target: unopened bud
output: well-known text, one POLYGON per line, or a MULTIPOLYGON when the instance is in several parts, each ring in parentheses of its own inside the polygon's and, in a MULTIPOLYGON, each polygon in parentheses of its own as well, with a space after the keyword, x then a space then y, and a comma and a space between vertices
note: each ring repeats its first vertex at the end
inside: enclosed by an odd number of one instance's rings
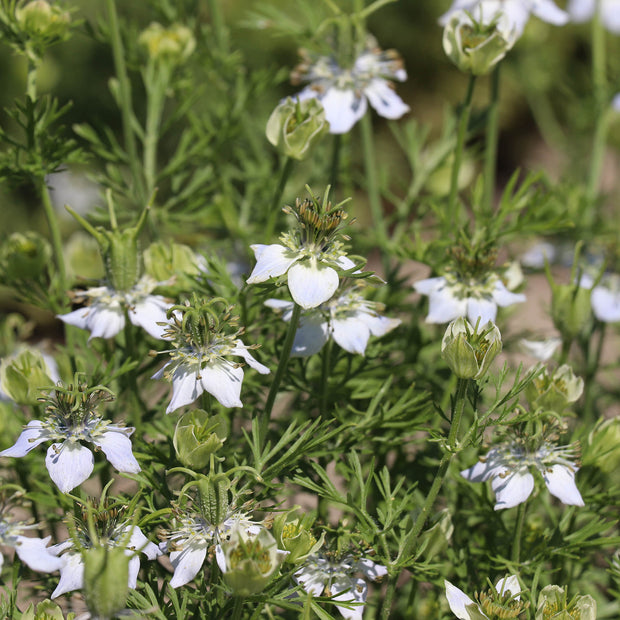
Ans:
POLYGON ((84 551, 84 593, 87 605, 92 615, 103 618, 111 618, 125 607, 128 593, 129 559, 123 547, 96 546, 84 551))
POLYGON ((563 364, 552 373, 546 369, 526 387, 526 396, 532 408, 562 413, 568 406, 578 400, 583 392, 584 384, 583 379, 575 375, 571 367, 563 364))
POLYGON ((548 585, 542 589, 538 597, 535 620, 596 620, 597 610, 597 605, 595 599, 588 595, 576 595, 572 600, 568 600, 566 589, 556 585, 548 585))
POLYGON ((37 233, 31 231, 24 233, 14 233, 4 242, 0 255, 0 270, 5 283, 9 284, 27 280, 41 283, 46 278, 51 257, 51 248, 47 240, 37 233))
POLYGON ((273 535, 277 543, 278 548, 288 552, 285 558, 286 562, 294 564, 302 562, 311 554, 315 553, 322 546, 324 539, 324 532, 318 540, 313 535, 311 530, 312 520, 305 515, 300 517, 297 508, 289 511, 279 514, 274 520, 272 528, 273 535))
MULTIPOLYGON (((65 620, 62 610, 57 604, 48 599, 46 599, 37 604, 31 603, 30 605, 22 615, 20 620, 65 620)), ((69 613, 66 620, 73 620, 75 617, 75 613, 69 613)))
POLYGON ((24 6, 16 9, 15 14, 18 22, 22 27, 26 33, 32 36, 39 36, 51 39, 62 39, 66 35, 71 19, 69 13, 56 5, 51 5, 45 0, 33 0, 24 6))
POLYGON ((43 389, 52 387, 55 383, 49 375, 49 369, 42 354, 38 351, 33 349, 24 349, 16 355, 5 359, 0 366, 0 384, 4 392, 15 402, 22 405, 33 405, 37 403, 43 389))
POLYGON ((620 417, 601 420, 589 434, 587 443, 583 447, 582 463, 585 465, 595 465, 604 472, 609 474, 616 471, 620 468, 620 417))
POLYGON ((190 29, 185 26, 178 24, 174 24, 167 28, 156 22, 153 22, 139 35, 139 43, 147 49, 150 59, 156 62, 164 62, 172 65, 176 65, 181 63, 187 59, 195 49, 196 41, 190 29))
POLYGON ((589 331, 592 325, 591 293, 589 289, 575 285, 558 285, 552 286, 552 293, 551 314, 555 326, 565 339, 572 340, 589 331))
POLYGON ((184 465, 197 471, 205 468, 209 463, 210 456, 216 452, 223 444, 226 438, 227 423, 224 417, 219 415, 209 416, 204 410, 195 410, 182 415, 176 426, 173 438, 173 443, 178 459, 184 465))

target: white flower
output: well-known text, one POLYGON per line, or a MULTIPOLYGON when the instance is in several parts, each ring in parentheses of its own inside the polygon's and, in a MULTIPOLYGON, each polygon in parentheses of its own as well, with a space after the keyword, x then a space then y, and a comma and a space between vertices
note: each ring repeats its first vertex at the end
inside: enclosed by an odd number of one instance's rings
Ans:
POLYGON ((231 507, 219 525, 212 523, 204 513, 188 515, 177 514, 177 526, 168 536, 166 541, 161 545, 162 549, 170 551, 170 560, 174 569, 174 574, 170 582, 171 587, 176 588, 186 584, 195 578, 205 561, 209 550, 215 547, 215 551, 219 564, 221 552, 221 542, 227 539, 234 528, 242 528, 248 535, 257 535, 263 528, 258 524, 252 521, 242 512, 231 507))
POLYGON ((620 275, 614 274, 605 274, 599 283, 595 287, 593 278, 588 275, 582 275, 579 284, 582 288, 592 289, 591 298, 591 305, 594 314, 599 321, 606 322, 616 322, 620 321, 620 275))
POLYGON ((82 403, 77 407, 71 397, 73 393, 60 391, 58 386, 54 396, 48 399, 47 418, 43 420, 33 420, 29 422, 13 446, 0 452, 0 456, 23 457, 40 444, 46 441, 54 441, 47 451, 46 466, 51 478, 63 493, 67 493, 87 479, 92 472, 94 465, 94 457, 92 451, 81 442, 93 444, 96 450, 101 450, 109 461, 118 471, 128 473, 139 473, 141 469, 133 454, 129 436, 133 433, 134 428, 115 425, 97 415, 95 410, 97 401, 110 398, 104 391, 95 389, 85 394, 82 403))
MULTIPOLYGON (((4 547, 10 547, 14 548, 20 560, 33 570, 40 572, 52 572, 60 568, 61 563, 53 554, 51 550, 47 545, 51 538, 50 536, 43 539, 24 536, 22 533, 27 530, 39 527, 35 525, 29 525, 18 522, 9 522, 0 516, 0 545, 4 547)), ((4 558, 0 553, 0 570, 4 562, 4 558)))
POLYGON ((454 0, 452 7, 439 19, 440 24, 445 26, 454 13, 461 10, 470 12, 478 19, 484 23, 489 23, 498 18, 506 19, 506 27, 512 30, 516 30, 518 34, 522 34, 529 18, 530 13, 543 20, 554 25, 565 25, 569 19, 568 14, 557 7, 553 0, 454 0))
POLYGON ((553 355, 562 342, 561 338, 557 337, 543 340, 537 340, 521 339, 520 344, 525 353, 540 361, 548 361, 553 355))
POLYGON ((615 34, 620 34, 620 0, 569 0, 567 10, 573 22, 582 22, 593 18, 598 4, 600 13, 600 18, 602 23, 606 29, 615 34))
POLYGON ((575 483, 575 474, 579 468, 574 464, 575 450, 570 446, 557 447, 545 442, 537 448, 527 448, 525 442, 515 442, 504 444, 490 450, 488 454, 472 467, 461 472, 462 476, 472 482, 483 482, 491 479, 492 488, 496 496, 495 510, 510 508, 526 501, 534 489, 534 478, 529 470, 533 467, 540 472, 550 493, 568 505, 584 506, 584 502, 575 483))
MULTIPOLYGON (((140 553, 144 553, 149 560, 153 560, 162 554, 158 546, 148 540, 138 526, 130 524, 126 521, 116 522, 117 518, 113 513, 108 520, 102 519, 107 528, 98 542, 110 547, 123 546, 125 555, 129 557, 128 572, 128 588, 135 589, 137 585, 137 578, 140 567, 140 553)), ((83 524, 77 523, 77 531, 79 539, 78 545, 74 540, 70 539, 51 547, 51 552, 58 556, 60 563, 60 581, 51 596, 52 599, 70 591, 82 589, 84 585, 84 562, 81 550, 92 547, 93 543, 88 532, 88 527, 83 524)), ((100 527, 103 522, 99 521, 95 524, 100 527)), ((106 514, 99 512, 99 517, 106 514)))
MULTIPOLYGON (((482 607, 508 609, 513 611, 520 609, 519 602, 521 589, 516 574, 499 580, 495 587, 497 594, 493 596, 493 593, 480 595, 482 606, 471 599, 461 590, 445 579, 446 596, 451 610, 460 620, 478 620, 480 614, 487 619, 488 617, 482 607)), ((514 613, 507 617, 517 617, 514 613)), ((493 613, 492 618, 497 616, 493 613)))
POLYGON ((166 313, 170 305, 163 296, 149 294, 158 284, 155 280, 145 275, 128 291, 117 291, 109 286, 96 287, 76 294, 77 299, 89 299, 90 303, 85 307, 57 317, 67 324, 92 331, 89 340, 95 337, 112 338, 118 334, 124 327, 127 313, 132 324, 144 328, 153 338, 162 339, 165 327, 158 324, 167 322, 166 313))
POLYGON ((330 133, 335 134, 347 133, 366 112, 368 101, 380 116, 390 119, 398 119, 410 109, 395 92, 390 80, 406 81, 407 74, 397 53, 392 50, 384 51, 374 47, 363 52, 355 61, 351 68, 342 68, 333 58, 324 56, 314 59, 305 54, 302 64, 298 66, 293 75, 294 82, 311 82, 308 86, 296 96, 300 99, 317 98, 324 107, 326 118, 330 125, 330 133))
POLYGON ((329 596, 335 601, 351 603, 351 607, 336 605, 343 617, 349 620, 361 620, 368 589, 366 581, 356 576, 359 572, 369 580, 376 580, 386 575, 388 571, 385 567, 366 558, 357 558, 352 555, 347 555, 340 560, 331 559, 322 554, 314 554, 309 556, 302 568, 295 573, 294 577, 304 590, 314 596, 329 596))
POLYGON ((509 291, 498 275, 491 272, 483 280, 469 279, 460 280, 452 274, 423 280, 414 284, 414 289, 419 293, 429 296, 429 313, 425 320, 430 323, 444 323, 452 321, 459 317, 467 317, 471 324, 475 326, 479 318, 481 326, 489 322, 496 323, 497 307, 506 307, 516 303, 524 302, 526 298, 523 294, 513 293, 509 291))
POLYGON ((337 207, 331 208, 331 203, 323 204, 315 199, 302 201, 297 198, 295 207, 288 207, 286 212, 295 216, 298 223, 297 231, 282 234, 280 244, 265 245, 259 244, 251 246, 258 262, 247 280, 248 284, 260 283, 286 274, 289 291, 295 303, 305 309, 316 307, 330 299, 337 290, 339 283, 338 270, 350 270, 356 266, 347 256, 338 237, 342 223, 348 215, 337 207))
MULTIPOLYGON (((315 308, 302 313, 299 326, 294 339, 291 356, 306 357, 317 353, 330 337, 341 347, 350 353, 364 355, 370 335, 378 337, 385 335, 401 323, 400 319, 392 319, 378 315, 377 309, 379 304, 364 299, 361 294, 354 292, 347 292, 326 302, 315 308)), ((283 311, 283 320, 290 321, 294 304, 286 301, 271 299, 264 302, 268 307, 283 311)))

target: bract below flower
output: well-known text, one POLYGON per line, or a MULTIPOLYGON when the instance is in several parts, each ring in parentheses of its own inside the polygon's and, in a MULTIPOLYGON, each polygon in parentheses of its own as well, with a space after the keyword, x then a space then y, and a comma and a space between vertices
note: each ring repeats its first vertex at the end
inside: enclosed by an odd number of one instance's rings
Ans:
POLYGON ((560 26, 566 24, 569 19, 569 15, 558 7, 552 0, 454 0, 452 7, 439 19, 441 25, 446 25, 454 12, 462 10, 472 13, 479 12, 484 23, 490 23, 495 19, 501 16, 505 17, 508 27, 516 29, 519 36, 522 34, 531 14, 551 24, 560 26))
POLYGON ((496 592, 484 593, 479 595, 480 603, 475 602, 461 590, 448 581, 444 581, 447 599, 451 610, 460 620, 477 620, 481 618, 490 618, 500 617, 497 613, 489 616, 484 612, 508 610, 514 612, 501 617, 517 617, 523 607, 520 603, 520 596, 521 589, 516 574, 499 580, 495 586, 496 592))
POLYGON ((170 305, 163 296, 149 294, 159 284, 149 276, 144 276, 128 291, 117 291, 109 286, 96 287, 76 294, 76 298, 89 300, 89 305, 64 315, 56 316, 67 324, 92 331, 89 340, 95 337, 112 338, 118 334, 125 326, 126 312, 132 324, 141 327, 154 338, 162 339, 165 327, 159 324, 167 321, 166 313, 170 305))
POLYGON ((390 119, 398 119, 410 109, 394 91, 391 80, 405 81, 407 76, 399 55, 392 50, 382 51, 374 46, 358 56, 351 68, 341 67, 333 58, 324 56, 312 59, 306 52, 302 61, 293 74, 293 82, 310 82, 309 86, 296 95, 300 101, 310 98, 317 98, 323 106, 332 135, 346 133, 366 114, 368 101, 380 116, 390 119))
MULTIPOLYGON (((333 298, 317 307, 302 313, 299 326, 294 339, 291 355, 295 357, 306 357, 317 353, 331 337, 341 347, 349 353, 364 355, 370 336, 381 337, 401 324, 400 319, 393 319, 379 315, 377 311, 379 305, 363 298, 360 293, 349 292, 333 298)), ((283 319, 288 322, 291 318, 294 304, 286 301, 271 299, 264 302, 267 306, 283 312, 283 319)))
POLYGON ((567 7, 568 12, 572 21, 577 22, 583 22, 592 19, 596 12, 598 6, 601 22, 606 29, 615 34, 620 34, 620 0, 569 0, 567 7))
POLYGON ((575 464, 575 450, 570 446, 557 447, 546 442, 536 449, 529 449, 521 442, 514 441, 494 448, 474 466, 461 472, 462 476, 472 482, 483 482, 490 479, 492 488, 496 496, 495 510, 510 508, 526 501, 534 489, 534 477, 530 472, 531 467, 538 470, 542 476, 550 493, 568 505, 584 506, 584 502, 575 483, 575 475, 579 468, 575 464))
POLYGON ((473 326, 479 321, 483 325, 490 321, 495 324, 498 306, 505 307, 526 301, 525 295, 509 291, 497 274, 491 273, 480 280, 460 280, 452 274, 426 279, 415 283, 414 288, 417 292, 429 296, 429 312, 425 320, 430 323, 445 323, 461 317, 466 317, 473 326))
POLYGON ((368 589, 366 581, 355 575, 362 574, 367 580, 377 580, 387 575, 387 568, 366 558, 357 558, 352 555, 346 555, 339 561, 322 554, 310 555, 300 570, 295 573, 294 577, 304 590, 314 596, 329 596, 335 601, 351 603, 351 607, 335 606, 346 620, 362 620, 364 605, 366 601, 368 589))

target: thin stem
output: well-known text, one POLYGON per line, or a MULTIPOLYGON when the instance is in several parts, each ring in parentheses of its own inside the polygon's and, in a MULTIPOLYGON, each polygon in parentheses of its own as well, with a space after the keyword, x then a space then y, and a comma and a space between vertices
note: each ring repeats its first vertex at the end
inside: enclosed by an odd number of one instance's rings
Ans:
POLYGON ((294 166, 294 160, 289 157, 285 157, 281 169, 277 187, 272 200, 268 214, 266 239, 270 240, 274 233, 281 200, 286 185, 294 166))
POLYGON ((221 0, 209 0, 208 3, 210 16, 217 49, 221 52, 226 52, 228 49, 228 34, 226 30, 220 7, 221 0))
POLYGON ((339 178, 340 160, 340 155, 342 143, 342 138, 341 134, 334 134, 333 139, 332 158, 331 156, 330 167, 328 174, 330 181, 330 186, 332 190, 332 196, 334 196, 339 178))
POLYGON ((582 344, 585 349, 586 359, 586 369, 584 379, 584 413, 583 418, 586 423, 592 423, 594 414, 594 389, 596 386, 594 379, 599 368, 605 339, 606 323, 597 321, 595 328, 591 337, 582 344), (598 331, 598 340, 594 349, 594 354, 592 354, 592 347, 589 345, 594 342, 594 332, 598 331))
POLYGON ((500 72, 501 62, 495 69, 492 74, 491 81, 490 103, 487 116, 485 156, 484 165, 484 174, 485 186, 484 205, 487 215, 492 213, 495 188, 497 161, 498 142, 499 96, 500 72))
POLYGON ((327 408, 329 389, 329 379, 331 368, 332 340, 329 338, 322 352, 322 361, 321 382, 320 411, 323 416, 327 408))
POLYGON ((140 161, 137 154, 137 149, 134 131, 132 126, 133 112, 131 86, 128 76, 116 7, 115 0, 106 0, 107 12, 108 10, 112 49, 116 73, 118 78, 123 130, 124 142, 137 195, 137 202, 141 204, 146 203, 147 197, 145 191, 140 161))
POLYGON ((393 599, 395 593, 397 578, 389 575, 387 586, 384 597, 380 615, 381 620, 386 620, 390 617, 393 599))
POLYGON ((33 61, 29 59, 28 64, 27 78, 26 91, 27 96, 33 101, 35 101, 37 97, 36 79, 37 75, 37 65, 33 61))
POLYGON ((234 605, 231 620, 239 620, 242 618, 242 614, 243 600, 240 596, 234 596, 234 605))
POLYGON ((364 158, 366 184, 373 225, 377 238, 379 249, 382 255, 384 270, 386 274, 389 269, 389 257, 386 251, 388 240, 388 234, 383 212, 379 187, 377 176, 377 169, 374 148, 374 144, 372 132, 372 123, 370 114, 366 113, 362 118, 360 122, 361 126, 363 154, 364 158))
POLYGON ((165 101, 169 73, 167 68, 159 68, 150 63, 145 74, 145 83, 147 94, 147 100, 144 145, 143 162, 147 196, 151 197, 156 188, 157 170, 157 152, 161 122, 165 101))
POLYGON ((523 528, 525 520, 526 504, 527 503, 523 502, 518 505, 517 513, 517 517, 513 539, 511 558, 513 562, 518 564, 520 561, 521 545, 523 533, 523 528))
POLYGON ((286 371, 299 321, 301 314, 301 306, 295 303, 283 346, 279 362, 267 399, 260 424, 260 436, 264 442, 267 436, 269 422, 274 403, 282 380, 286 371))
POLYGON ((451 177, 449 200, 447 213, 448 217, 447 222, 450 226, 456 225, 456 202, 458 190, 458 182, 463 153, 471 111, 474 88, 476 80, 476 76, 472 75, 469 79, 466 95, 461 111, 459 123, 451 177))

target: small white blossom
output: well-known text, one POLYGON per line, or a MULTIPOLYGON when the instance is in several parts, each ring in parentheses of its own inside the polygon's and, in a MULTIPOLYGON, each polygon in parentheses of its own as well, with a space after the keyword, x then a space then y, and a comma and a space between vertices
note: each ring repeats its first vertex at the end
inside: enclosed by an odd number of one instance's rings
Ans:
POLYGON ((620 0, 569 0, 567 10, 573 22, 583 22, 592 19, 596 11, 598 4, 601 22, 606 29, 615 34, 620 34, 620 0))
POLYGON ((584 506, 584 502, 575 483, 575 475, 579 468, 575 464, 575 449, 570 446, 555 446, 547 442, 542 443, 538 448, 529 448, 522 442, 513 441, 491 449, 488 454, 472 467, 461 472, 462 476, 472 482, 483 482, 490 479, 492 488, 496 496, 495 510, 511 508, 527 500, 534 488, 534 477, 530 472, 531 467, 538 470, 542 476, 550 493, 568 505, 584 506))
POLYGON ((483 279, 459 279, 454 275, 449 273, 444 276, 426 279, 415 283, 414 288, 417 292, 429 296, 429 313, 425 320, 430 323, 447 323, 459 317, 466 317, 473 326, 480 320, 481 326, 489 322, 495 323, 498 307, 506 307, 516 303, 524 302, 526 298, 523 294, 510 292, 499 276, 494 273, 487 274, 483 279))
MULTIPOLYGON (((400 319, 391 319, 378 314, 379 304, 364 299, 362 295, 356 292, 347 292, 303 313, 294 339, 291 356, 306 357, 319 352, 330 337, 341 347, 349 353, 364 355, 367 344, 370 336, 381 337, 396 327, 401 323, 400 319)), ((294 304, 286 301, 271 299, 264 302, 267 306, 283 312, 283 321, 290 321, 294 304)))
POLYGON ((501 18, 511 30, 516 30, 519 36, 522 34, 531 14, 553 25, 565 25, 569 19, 569 15, 558 7, 552 0, 454 0, 452 7, 442 15, 439 21, 441 25, 446 25, 453 14, 457 11, 468 11, 485 23, 490 23, 494 20, 501 18))
POLYGON ((109 286, 91 288, 75 295, 78 300, 89 300, 89 305, 64 315, 56 315, 65 323, 84 329, 90 330, 91 334, 89 340, 96 337, 107 338, 113 338, 125 327, 126 312, 132 324, 141 327, 154 338, 162 339, 165 327, 159 324, 167 321, 166 313, 170 305, 163 296, 150 294, 159 284, 153 279, 145 275, 128 291, 117 291, 109 286))
POLYGON ((142 470, 132 453, 131 442, 129 438, 135 429, 113 424, 97 415, 95 409, 98 400, 109 399, 109 395, 102 390, 95 389, 89 393, 83 393, 84 399, 78 408, 68 396, 72 396, 71 392, 63 393, 58 386, 55 395, 48 399, 47 418, 43 420, 33 420, 29 422, 13 446, 0 452, 0 456, 23 457, 43 442, 50 441, 55 442, 48 448, 45 463, 51 478, 63 493, 67 493, 87 479, 92 472, 94 465, 94 453, 82 443, 93 444, 96 450, 101 450, 109 461, 118 471, 126 473, 137 473, 142 470))
POLYGON ((592 289, 591 296, 591 304, 593 313, 599 321, 606 322, 616 322, 620 321, 620 275, 614 274, 605 274, 597 286, 594 286, 594 279, 588 275, 583 275, 578 283, 582 288, 592 289))
POLYGON ((367 597, 368 587, 365 580, 356 575, 362 573, 367 580, 378 580, 387 574, 387 568, 366 558, 358 558, 348 554, 340 560, 331 559, 327 554, 314 554, 309 556, 302 568, 295 573, 294 577, 304 590, 314 596, 329 596, 335 601, 351 603, 351 608, 335 605, 343 617, 349 620, 362 620, 364 605, 367 597))
POLYGON ((380 116, 390 119, 398 119, 410 109, 394 91, 391 80, 406 81, 407 75, 399 55, 392 50, 382 51, 375 46, 359 55, 351 68, 340 67, 334 58, 325 56, 313 58, 304 53, 303 63, 297 67, 293 77, 295 82, 309 82, 308 86, 297 95, 297 99, 317 98, 323 106, 332 135, 347 133, 366 112, 368 101, 380 116))
MULTIPOLYGON (((461 590, 448 581, 444 580, 446 595, 451 611, 461 620, 478 620, 481 614, 484 618, 489 618, 478 603, 475 602, 461 590)), ((498 602, 494 601, 492 595, 484 594, 478 597, 482 599, 482 607, 487 607, 492 608, 498 605, 503 608, 517 607, 521 590, 516 574, 499 580, 495 587, 497 594, 498 602)), ((509 617, 517 617, 514 613, 509 617)), ((496 617, 495 614, 491 617, 496 617)))
POLYGON ((549 361, 563 341, 558 336, 544 340, 537 340, 521 339, 520 344, 525 353, 540 361, 549 361))
MULTIPOLYGON (((24 523, 7 521, 4 517, 0 517, 0 545, 4 547, 10 547, 14 548, 20 560, 33 570, 40 572, 52 572, 59 569, 61 562, 54 556, 52 551, 47 546, 51 538, 50 536, 42 539, 24 536, 22 532, 39 527, 35 525, 28 525, 24 523)), ((4 562, 4 557, 0 553, 0 570, 4 562)))

